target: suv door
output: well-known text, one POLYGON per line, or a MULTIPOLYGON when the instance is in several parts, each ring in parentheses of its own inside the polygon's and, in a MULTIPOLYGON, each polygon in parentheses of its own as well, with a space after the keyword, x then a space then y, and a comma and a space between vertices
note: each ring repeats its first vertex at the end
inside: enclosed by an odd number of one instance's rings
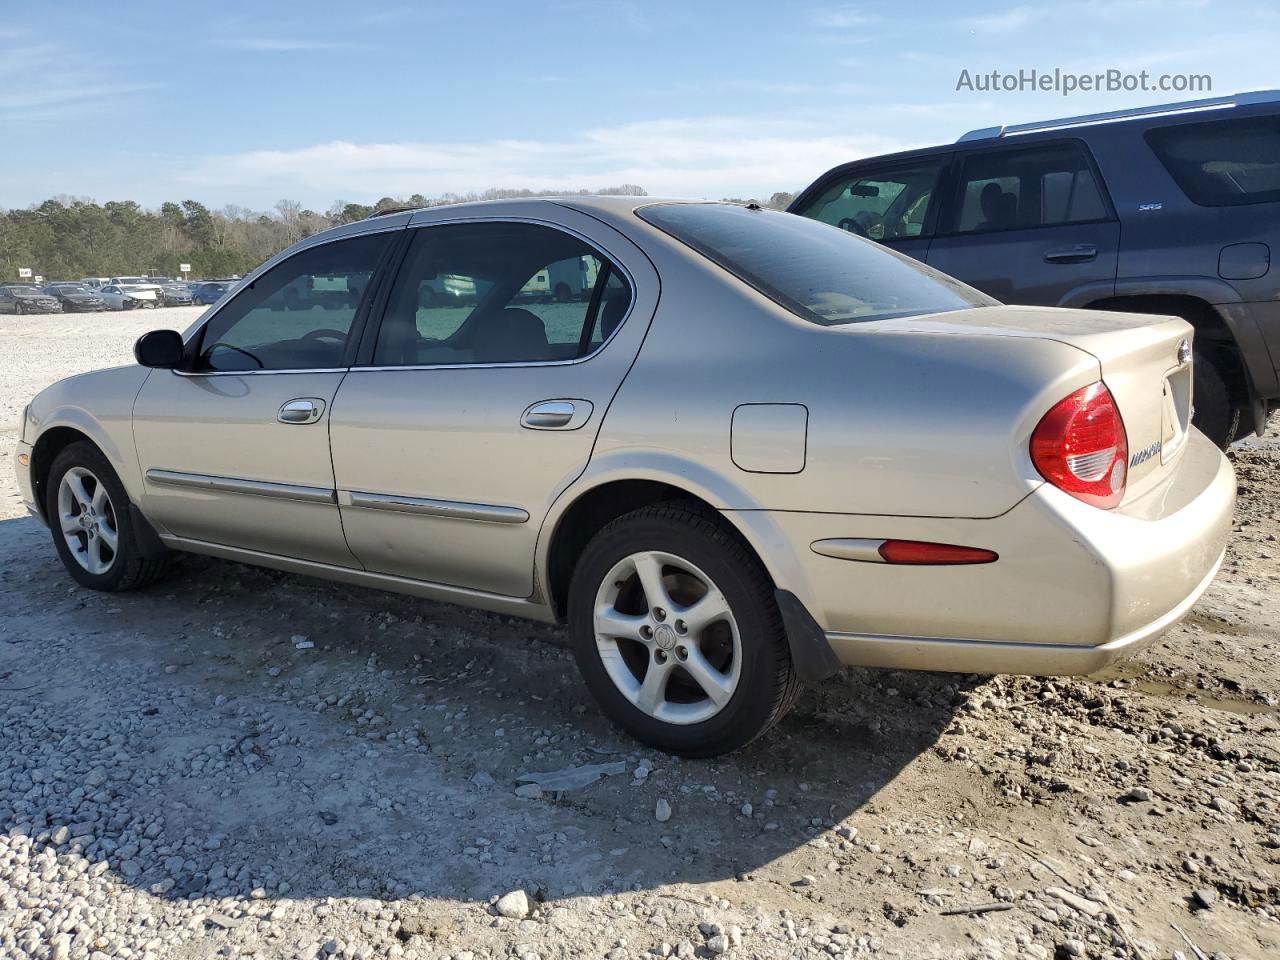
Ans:
POLYGON ((929 251, 929 264, 1007 303, 1051 306, 1077 302, 1082 298, 1097 299, 1114 293, 1120 228, 1097 172, 1082 143, 1074 141, 973 151, 960 155, 957 182, 929 251))
POLYGON ((144 482, 143 511, 172 535, 289 557, 349 566, 356 564, 345 543, 336 504, 327 422, 335 393, 350 361, 377 266, 397 233, 383 231, 321 243, 300 251, 267 271, 222 304, 186 344, 191 357, 183 370, 151 372, 134 404, 134 435, 144 482), (298 279, 319 277, 343 286, 347 295, 306 312, 286 311, 282 291, 298 279))
POLYGON ((790 212, 818 220, 879 242, 922 261, 926 261, 950 155, 943 154, 884 164, 863 164, 838 170, 805 192, 790 208, 790 212))
POLYGON ((625 238, 588 216, 564 209, 557 223, 488 219, 416 227, 393 285, 367 366, 353 368, 338 391, 330 427, 335 476, 344 529, 353 554, 371 571, 516 597, 532 594, 535 548, 541 524, 555 499, 585 468, 607 407, 634 359, 657 302, 657 278, 646 258, 625 238), (560 302, 544 276, 562 272, 595 277, 590 287, 560 302))

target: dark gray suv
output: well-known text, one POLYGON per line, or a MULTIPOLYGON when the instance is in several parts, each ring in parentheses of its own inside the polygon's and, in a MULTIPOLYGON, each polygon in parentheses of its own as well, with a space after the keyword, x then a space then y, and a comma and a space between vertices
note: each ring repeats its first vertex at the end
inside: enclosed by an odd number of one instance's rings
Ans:
POLYGON ((954 144, 856 161, 831 170, 799 194, 788 210, 875 239, 1009 303, 1088 308, 1179 315, 1195 326, 1195 425, 1222 446, 1251 431, 1262 432, 1269 412, 1280 403, 1280 270, 1270 271, 1271 246, 1280 244, 1280 90, 973 131, 954 144))

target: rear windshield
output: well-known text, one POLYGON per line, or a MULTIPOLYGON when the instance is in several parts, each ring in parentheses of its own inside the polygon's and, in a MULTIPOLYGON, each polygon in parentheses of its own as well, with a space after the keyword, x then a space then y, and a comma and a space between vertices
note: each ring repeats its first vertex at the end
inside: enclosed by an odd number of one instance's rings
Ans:
POLYGON ((1148 131, 1145 138, 1173 178, 1193 202, 1207 207, 1280 201, 1280 116, 1228 120, 1160 128, 1148 131))
POLYGON ((956 310, 997 303, 983 294, 912 259, 840 229, 804 217, 725 203, 682 203, 645 206, 638 215, 726 269, 799 317, 824 326, 956 310))

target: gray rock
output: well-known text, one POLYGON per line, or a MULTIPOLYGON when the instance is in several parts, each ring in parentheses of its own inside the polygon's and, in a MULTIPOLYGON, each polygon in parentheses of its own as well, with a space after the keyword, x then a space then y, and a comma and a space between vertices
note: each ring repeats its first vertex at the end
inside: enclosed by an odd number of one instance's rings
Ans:
POLYGON ((1212 888, 1199 888, 1194 890, 1192 895, 1195 905, 1200 909, 1210 909, 1216 904, 1219 898, 1218 891, 1212 888))
POLYGON ((664 798, 660 798, 656 802, 654 815, 657 822, 666 822, 670 820, 672 815, 672 809, 669 801, 664 798))
POLYGON ((526 893, 522 890, 516 890, 508 893, 499 898, 495 904, 495 909, 499 915, 511 919, 521 920, 528 916, 530 909, 529 901, 526 893))

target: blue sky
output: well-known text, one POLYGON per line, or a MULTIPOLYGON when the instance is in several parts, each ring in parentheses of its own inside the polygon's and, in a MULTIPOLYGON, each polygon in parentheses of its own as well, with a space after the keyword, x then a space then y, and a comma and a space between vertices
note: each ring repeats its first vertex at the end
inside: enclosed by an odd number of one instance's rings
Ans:
POLYGON ((1080 0, 1062 4, 981 2, 805 3, 596 0, 339 3, 328 0, 201 4, 1 1, 0 22, 0 206, 23 206, 57 194, 158 203, 168 198, 265 209, 286 196, 322 210, 337 200, 369 202, 381 196, 462 192, 496 186, 556 189, 638 183, 654 195, 758 196, 801 187, 824 169, 844 159, 952 140, 969 128, 1183 99, 1185 95, 1154 93, 957 92, 959 72, 1046 70, 1209 74, 1215 95, 1279 86, 1280 9, 1265 0, 1080 0))

